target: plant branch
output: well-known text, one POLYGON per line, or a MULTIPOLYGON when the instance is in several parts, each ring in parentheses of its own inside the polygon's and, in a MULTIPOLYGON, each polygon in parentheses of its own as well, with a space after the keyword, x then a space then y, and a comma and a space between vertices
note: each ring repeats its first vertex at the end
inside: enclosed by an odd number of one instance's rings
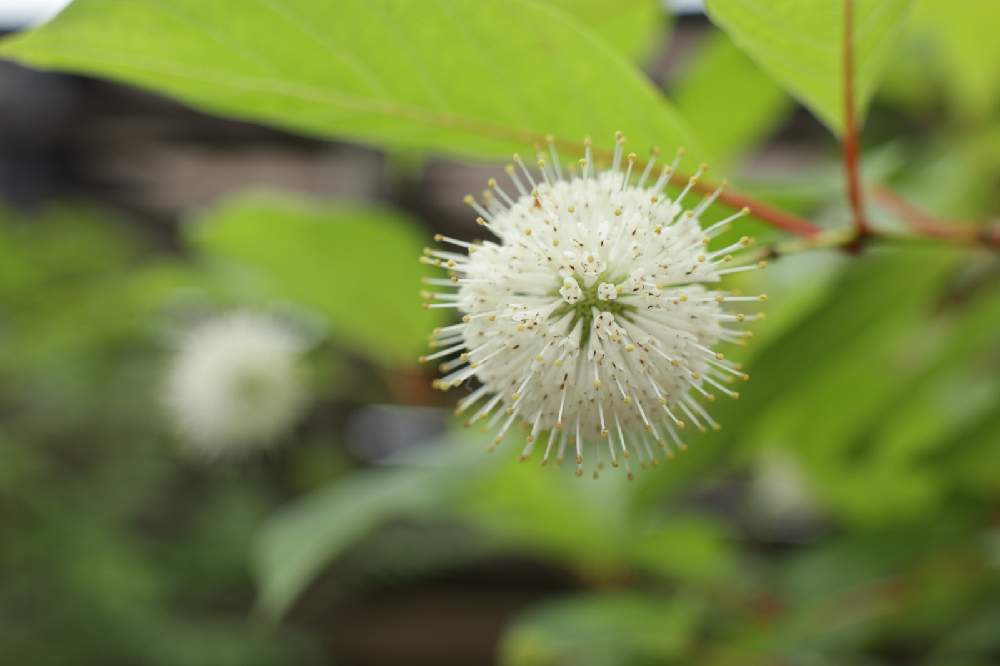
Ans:
MULTIPOLYGON (((797 236, 808 238, 816 237, 822 233, 823 229, 806 219, 774 207, 737 191, 723 190, 719 196, 718 201, 734 208, 747 208, 754 217, 772 226, 797 236)), ((709 193, 715 190, 716 186, 699 181, 695 185, 695 189, 703 193, 709 193)))
POLYGON ((873 196, 880 205, 906 223, 918 234, 923 237, 961 243, 977 243, 993 247, 1000 247, 1000 223, 987 226, 975 226, 963 221, 940 220, 919 209, 886 187, 878 186, 872 190, 873 196))
POLYGON ((853 214, 854 226, 858 240, 871 234, 871 229, 864 212, 859 163, 860 152, 855 100, 854 69, 854 25, 853 14, 854 4, 853 0, 844 0, 843 72, 844 122, 844 135, 842 141, 843 161, 847 183, 849 201, 853 214))

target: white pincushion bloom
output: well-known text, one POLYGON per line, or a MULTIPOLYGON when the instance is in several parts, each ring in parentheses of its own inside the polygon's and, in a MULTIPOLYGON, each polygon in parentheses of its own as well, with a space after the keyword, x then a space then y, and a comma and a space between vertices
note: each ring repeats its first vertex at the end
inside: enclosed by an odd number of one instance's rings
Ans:
POLYGON ((452 358, 442 363, 438 388, 454 388, 474 378, 480 385, 458 403, 457 413, 472 411, 471 424, 487 418, 489 426, 500 426, 494 447, 517 420, 529 430, 522 460, 530 456, 537 440, 546 441, 542 461, 545 465, 553 451, 560 462, 568 445, 574 449, 578 475, 586 452, 594 451, 595 476, 606 458, 614 466, 636 454, 642 465, 657 463, 657 448, 667 455, 685 447, 679 432, 688 422, 701 430, 719 427, 701 403, 719 393, 739 397, 727 384, 746 375, 714 349, 720 341, 740 342, 747 334, 734 326, 762 315, 726 311, 726 303, 765 300, 765 296, 734 296, 714 288, 725 274, 762 267, 764 262, 738 263, 731 254, 752 243, 746 236, 730 246, 712 249, 709 242, 748 210, 703 229, 699 218, 721 193, 721 188, 687 210, 684 202, 703 170, 699 169, 675 200, 664 193, 680 156, 651 182, 655 152, 641 174, 634 174, 635 154, 623 158, 624 137, 619 133, 611 167, 600 172, 595 166, 589 139, 578 168, 566 174, 550 139, 551 162, 539 155, 540 177, 534 176, 517 156, 507 170, 515 191, 508 193, 492 179, 481 204, 469 195, 465 200, 479 215, 478 221, 499 240, 472 244, 439 235, 435 238, 461 251, 427 249, 423 261, 449 270, 449 277, 426 280, 445 289, 425 295, 428 307, 456 308, 464 314, 461 322, 435 330, 430 343, 437 350, 421 360, 452 358))
POLYGON ((306 394, 299 374, 298 361, 305 346, 301 337, 277 320, 268 316, 246 312, 236 312, 217 317, 194 327, 184 338, 175 355, 166 380, 164 402, 185 445, 193 452, 209 457, 242 455, 271 445, 294 425, 304 406, 306 394))

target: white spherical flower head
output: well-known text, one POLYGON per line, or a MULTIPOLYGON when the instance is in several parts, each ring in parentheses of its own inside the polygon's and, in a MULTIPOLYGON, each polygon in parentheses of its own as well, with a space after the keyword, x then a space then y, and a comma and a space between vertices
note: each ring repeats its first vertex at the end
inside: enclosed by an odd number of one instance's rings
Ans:
POLYGON ((239 312, 221 316, 196 326, 184 339, 169 370, 165 388, 165 403, 185 444, 194 452, 210 457, 244 455, 272 444, 294 424, 305 404, 305 393, 296 363, 305 346, 300 336, 276 320, 267 316, 245 312, 239 312))
POLYGON ((623 155, 624 138, 619 133, 610 169, 596 170, 589 140, 585 142, 585 157, 567 174, 550 139, 546 156, 539 155, 537 177, 518 159, 506 168, 514 189, 509 193, 492 179, 481 202, 465 197, 479 215, 478 221, 499 240, 473 244, 439 235, 435 238, 462 251, 427 249, 423 261, 449 270, 448 277, 427 280, 446 289, 423 296, 433 300, 425 306, 455 308, 465 313, 461 322, 435 330, 430 345, 438 349, 421 360, 452 358, 442 363, 438 388, 454 388, 475 377, 480 385, 458 403, 457 413, 471 411, 470 424, 486 419, 499 429, 494 447, 517 420, 529 431, 521 459, 529 458, 537 441, 545 441, 542 465, 554 454, 560 463, 568 446, 574 448, 578 474, 582 473, 583 458, 593 450, 595 476, 606 458, 615 468, 623 461, 631 478, 630 458, 636 454, 641 465, 657 463, 657 450, 668 456, 685 447, 679 432, 689 423, 701 430, 719 427, 701 403, 721 394, 739 397, 728 385, 736 378, 747 379, 739 367, 714 350, 720 341, 740 342, 747 334, 734 326, 762 315, 726 311, 727 303, 765 300, 764 296, 734 296, 714 288, 725 274, 762 267, 764 262, 739 263, 732 254, 752 243, 746 236, 730 246, 710 250, 709 243, 747 209, 703 229, 699 218, 721 193, 721 187, 688 209, 684 203, 702 172, 700 168, 674 200, 664 193, 681 155, 651 179, 656 152, 639 174, 634 154, 623 155))

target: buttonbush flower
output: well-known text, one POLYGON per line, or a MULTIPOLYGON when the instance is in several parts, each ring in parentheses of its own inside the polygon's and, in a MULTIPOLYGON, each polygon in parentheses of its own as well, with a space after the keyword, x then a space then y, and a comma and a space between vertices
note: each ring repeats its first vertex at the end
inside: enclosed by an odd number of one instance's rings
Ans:
POLYGON ((210 457, 243 455, 273 444, 294 425, 304 406, 306 396, 298 370, 298 359, 305 346, 303 339, 281 322, 268 316, 247 312, 234 312, 206 321, 195 327, 185 336, 175 355, 166 380, 164 402, 185 445, 193 452, 210 457))
POLYGON ((506 170, 512 185, 507 190, 491 178, 480 200, 466 196, 480 224, 497 239, 474 243, 439 235, 435 237, 445 247, 425 250, 423 261, 447 270, 446 277, 426 279, 439 290, 424 293, 427 308, 454 308, 463 314, 461 322, 434 330, 430 340, 434 351, 420 360, 443 360, 436 387, 447 390, 467 383, 475 387, 457 404, 457 413, 470 412, 469 424, 484 421, 497 428, 496 447, 514 423, 521 422, 528 432, 521 459, 531 456, 537 442, 545 442, 541 462, 561 461, 568 447, 574 452, 578 475, 582 474, 585 455, 595 454, 595 477, 607 459, 615 468, 623 462, 631 479, 630 459, 635 454, 643 467, 686 447, 680 435, 688 423, 701 430, 719 427, 702 404, 722 394, 736 399, 739 394, 728 386, 734 378, 747 379, 741 368, 715 350, 720 341, 739 342, 748 334, 737 326, 763 315, 729 311, 731 304, 766 300, 765 296, 736 296, 716 288, 723 275, 760 268, 764 263, 734 261, 734 254, 753 242, 746 236, 725 247, 710 248, 711 240, 749 211, 745 209, 703 229, 700 218, 721 193, 721 187, 689 207, 687 201, 705 166, 701 166, 674 200, 665 191, 682 153, 654 175, 655 152, 639 173, 635 154, 623 155, 624 137, 619 133, 610 167, 597 168, 589 139, 584 141, 585 155, 571 170, 561 164, 551 137, 534 174, 517 155, 506 170))

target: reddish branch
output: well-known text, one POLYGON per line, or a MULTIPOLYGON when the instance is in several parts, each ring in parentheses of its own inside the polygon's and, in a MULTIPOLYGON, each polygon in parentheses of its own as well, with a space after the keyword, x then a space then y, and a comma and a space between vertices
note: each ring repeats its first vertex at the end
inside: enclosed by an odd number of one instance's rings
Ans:
POLYGON ((874 189, 872 193, 880 205, 904 221, 920 236, 964 243, 979 243, 1000 248, 1000 223, 989 226, 975 226, 966 222, 940 220, 919 209, 887 188, 879 186, 874 189))
POLYGON ((844 100, 844 116, 843 159, 848 188, 849 201, 853 213, 854 225, 859 239, 871 234, 871 229, 865 216, 860 179, 859 158, 860 153, 855 101, 854 70, 854 39, 853 0, 844 0, 843 72, 844 100))
MULTIPOLYGON (((822 228, 803 218, 776 208, 738 192, 726 189, 721 193, 718 200, 723 203, 734 208, 748 208, 753 216, 769 224, 774 227, 795 235, 805 237, 814 237, 822 232, 822 228)), ((716 186, 712 184, 698 181, 694 188, 702 192, 713 192, 716 186)))

